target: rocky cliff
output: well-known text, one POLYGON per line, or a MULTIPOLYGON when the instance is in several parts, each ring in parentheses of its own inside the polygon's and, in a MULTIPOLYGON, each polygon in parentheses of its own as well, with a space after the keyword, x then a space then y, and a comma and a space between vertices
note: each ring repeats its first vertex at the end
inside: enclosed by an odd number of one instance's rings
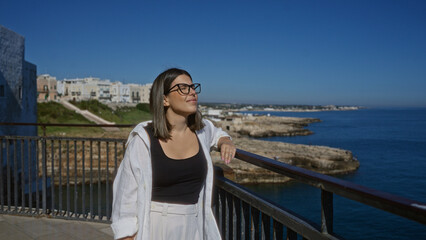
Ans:
MULTIPOLYGON (((324 174, 341 174, 350 172, 356 170, 360 164, 350 151, 323 146, 316 146, 265 141, 249 138, 254 136, 258 137, 269 136, 289 136, 313 134, 310 131, 304 128, 307 124, 320 121, 319 119, 305 118, 269 117, 265 116, 257 117, 240 118, 232 121, 226 121, 216 122, 217 126, 222 127, 230 133, 237 148, 296 166, 324 174)), ((223 168, 226 176, 240 183, 276 183, 288 181, 289 178, 282 176, 236 159, 232 161, 229 165, 224 165, 220 159, 219 153, 212 153, 214 163, 223 168)))

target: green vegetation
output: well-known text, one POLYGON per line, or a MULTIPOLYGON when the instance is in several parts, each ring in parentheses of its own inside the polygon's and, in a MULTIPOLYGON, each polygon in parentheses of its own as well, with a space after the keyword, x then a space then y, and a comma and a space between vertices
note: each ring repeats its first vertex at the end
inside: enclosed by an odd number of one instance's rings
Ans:
POLYGON ((148 112, 148 113, 150 112, 150 108, 148 103, 138 103, 136 106, 137 109, 144 112, 148 112))
MULTIPOLYGON (((37 113, 38 123, 50 123, 73 124, 94 124, 79 114, 67 109, 60 104, 56 102, 47 102, 45 103, 37 103, 37 113)), ((98 134, 104 132, 104 130, 100 128, 93 128, 59 127, 46 127, 46 135, 59 135, 86 136, 90 134, 98 134)), ((43 135, 43 129, 39 126, 38 131, 39 135, 43 135)))
POLYGON ((104 119, 111 122, 115 122, 117 124, 136 124, 142 121, 151 119, 151 116, 149 112, 149 107, 145 106, 148 104, 139 104, 135 107, 120 107, 114 110, 106 105, 101 103, 96 100, 88 100, 90 101, 70 102, 79 108, 83 110, 87 110, 104 119))
POLYGON ((73 123, 90 124, 91 122, 79 114, 78 114, 73 111, 67 109, 60 104, 56 102, 47 102, 45 103, 38 103, 37 105, 38 123, 73 123))
MULTIPOLYGON (((89 101, 73 102, 71 103, 83 110, 87 110, 102 118, 117 124, 136 124, 142 121, 151 119, 151 115, 149 112, 149 108, 148 104, 139 104, 135 107, 121 107, 114 110, 106 105, 101 103, 96 100, 91 100, 89 101)), ((94 124, 79 114, 67 109, 60 104, 55 102, 47 102, 45 103, 38 103, 38 123, 89 124, 94 124)), ((107 134, 104 129, 96 127, 47 127, 46 131, 46 135, 63 136, 102 136, 107 134)), ((109 132, 107 137, 124 137, 117 133, 113 133, 109 132)), ((43 135, 43 129, 39 126, 39 135, 43 135)), ((129 129, 123 130, 127 133, 123 134, 125 137, 128 133, 129 129)))

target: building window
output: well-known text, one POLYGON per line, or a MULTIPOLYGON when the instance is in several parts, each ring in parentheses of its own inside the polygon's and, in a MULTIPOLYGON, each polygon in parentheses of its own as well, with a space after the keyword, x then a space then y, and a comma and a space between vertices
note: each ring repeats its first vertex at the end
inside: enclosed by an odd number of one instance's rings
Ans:
POLYGON ((43 86, 44 91, 48 91, 48 86, 46 85, 43 86))
POLYGON ((0 97, 4 97, 5 93, 4 92, 4 85, 0 85, 0 97))

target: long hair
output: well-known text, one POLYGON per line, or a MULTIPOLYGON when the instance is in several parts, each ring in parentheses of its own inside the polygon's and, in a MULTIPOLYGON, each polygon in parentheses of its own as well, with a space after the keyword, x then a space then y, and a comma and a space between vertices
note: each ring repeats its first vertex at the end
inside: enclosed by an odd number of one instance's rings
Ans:
MULTIPOLYGON (((150 96, 149 100, 150 104, 150 110, 153 117, 151 125, 153 129, 154 136, 160 139, 166 140, 171 138, 170 131, 172 130, 172 126, 167 119, 165 114, 167 109, 164 105, 164 97, 166 93, 170 88, 172 83, 178 76, 182 75, 186 75, 192 80, 191 75, 186 71, 181 69, 175 68, 171 68, 158 75, 154 81, 150 92, 150 96)), ((202 119, 202 115, 198 109, 194 114, 189 115, 187 121, 188 127, 194 132, 203 128, 204 126, 202 119)))

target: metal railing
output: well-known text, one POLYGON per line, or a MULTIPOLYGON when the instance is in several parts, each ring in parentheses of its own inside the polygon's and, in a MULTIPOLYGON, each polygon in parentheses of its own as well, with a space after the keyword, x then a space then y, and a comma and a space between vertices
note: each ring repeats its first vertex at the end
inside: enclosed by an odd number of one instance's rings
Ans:
POLYGON ((3 169, 0 173, 0 213, 9 213, 27 215, 38 215, 47 214, 57 218, 78 219, 109 222, 111 217, 112 181, 119 164, 119 160, 123 159, 125 139, 94 138, 38 137, 0 136, 0 165, 3 169))
POLYGON ((321 226, 318 226, 305 218, 268 200, 249 190, 225 178, 220 171, 215 180, 216 194, 216 203, 215 212, 223 239, 283 239, 283 233, 286 232, 286 239, 298 239, 298 235, 305 239, 344 239, 334 234, 333 227, 333 194, 365 204, 426 225, 426 204, 372 189, 363 186, 294 166, 238 149, 237 150, 236 158, 241 160, 286 176, 305 184, 321 189, 321 226))
MULTIPOLYGON (((112 199, 112 181, 125 151, 124 139, 53 137, 32 137, 0 136, 0 164, 3 169, 0 173, 0 213, 8 213, 26 215, 49 215, 54 218, 61 218, 90 221, 110 222, 112 199)), ((308 185, 321 189, 321 213, 322 219, 320 227, 301 216, 270 201, 225 178, 217 168, 215 180, 214 211, 224 239, 292 239, 342 239, 333 232, 333 198, 334 194, 416 221, 426 225, 426 204, 371 189, 349 182, 293 166, 238 149, 235 158, 286 176, 308 185)), ((118 127, 115 125, 105 125, 104 127, 118 127)))

